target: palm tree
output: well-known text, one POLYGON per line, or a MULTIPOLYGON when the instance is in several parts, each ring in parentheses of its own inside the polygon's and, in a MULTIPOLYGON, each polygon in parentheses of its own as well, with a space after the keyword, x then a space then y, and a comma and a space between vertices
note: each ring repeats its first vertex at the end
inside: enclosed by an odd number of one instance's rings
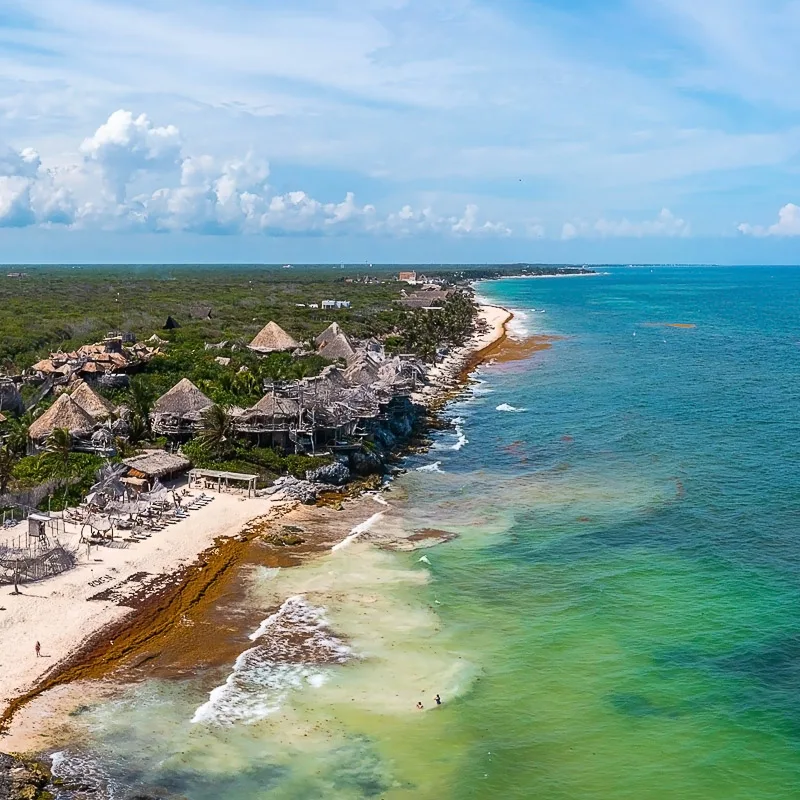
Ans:
POLYGON ((70 458, 72 447, 72 437, 69 431, 65 428, 55 428, 48 437, 45 448, 45 458, 52 467, 53 474, 62 477, 68 477, 70 458))
POLYGON ((198 438, 201 444, 209 450, 215 457, 222 459, 231 452, 232 444, 233 426, 231 416, 225 407, 215 404, 207 409, 203 414, 201 431, 198 438))
POLYGON ((128 422, 128 431, 127 435, 128 441, 131 445, 135 445, 148 438, 148 426, 145 420, 137 414, 134 414, 128 422))
POLYGON ((9 419, 5 443, 5 447, 16 455, 21 456, 25 455, 27 451, 28 439, 28 429, 33 420, 31 413, 29 412, 19 417, 9 419))
POLYGON ((5 445, 0 450, 0 494, 4 494, 7 490, 9 484, 13 476, 13 470, 18 458, 16 454, 5 445))
POLYGON ((150 415, 154 398, 151 390, 143 381, 134 379, 129 388, 128 396, 130 408, 134 415, 139 418, 144 424, 148 435, 150 435, 150 415))

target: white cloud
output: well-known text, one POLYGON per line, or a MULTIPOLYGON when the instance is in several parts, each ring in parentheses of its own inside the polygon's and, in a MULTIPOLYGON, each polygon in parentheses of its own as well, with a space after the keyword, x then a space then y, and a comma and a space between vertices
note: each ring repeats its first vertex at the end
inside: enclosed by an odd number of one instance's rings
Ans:
POLYGON ((0 227, 25 227, 35 223, 35 217, 31 206, 30 183, 28 179, 18 176, 1 176, 0 181, 0 227))
POLYGON ((742 223, 736 227, 742 234, 760 237, 789 237, 800 236, 800 206, 789 202, 779 210, 778 221, 770 226, 752 225, 748 223, 742 223))
POLYGON ((208 154, 186 154, 179 129, 175 125, 157 126, 144 114, 135 117, 130 111, 118 110, 79 146, 83 160, 68 167, 44 168, 36 151, 5 149, 0 154, 0 226, 64 225, 85 230, 188 232, 207 234, 344 235, 402 236, 426 232, 457 237, 480 236, 508 236, 512 231, 503 223, 480 219, 477 205, 469 204, 461 216, 436 214, 430 207, 416 212, 407 204, 401 211, 382 216, 372 204, 359 204, 351 191, 339 202, 324 202, 301 190, 277 193, 269 184, 270 164, 250 151, 245 157, 220 160, 208 154), (130 189, 135 185, 139 188, 135 195, 130 189))
POLYGON ((593 237, 602 238, 686 237, 691 234, 691 226, 683 219, 676 217, 669 209, 663 208, 655 219, 633 222, 625 218, 618 220, 609 220, 602 218, 593 223, 582 221, 566 222, 562 228, 562 240, 568 240, 580 237, 589 238, 593 237))
POLYGON ((474 204, 469 204, 461 218, 452 223, 451 228, 452 232, 457 235, 486 235, 509 236, 513 232, 504 223, 487 221, 480 223, 478 219, 478 206, 474 204))
POLYGON ((135 118, 131 112, 124 110, 117 110, 89 137, 84 140, 80 148, 87 160, 98 163, 104 179, 118 203, 124 201, 128 184, 140 171, 150 171, 167 170, 176 166, 179 162, 181 151, 180 133, 175 126, 155 127, 144 113, 135 118))

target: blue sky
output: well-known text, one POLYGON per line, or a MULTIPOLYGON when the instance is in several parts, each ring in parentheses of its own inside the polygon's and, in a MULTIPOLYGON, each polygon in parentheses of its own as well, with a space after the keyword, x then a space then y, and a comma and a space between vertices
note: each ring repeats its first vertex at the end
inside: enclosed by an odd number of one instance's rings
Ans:
POLYGON ((796 0, 395 0, 36 0, 1 0, 0 5, 0 254, 1 261, 507 261, 800 263, 800 95, 795 88, 800 60, 800 2, 796 0))

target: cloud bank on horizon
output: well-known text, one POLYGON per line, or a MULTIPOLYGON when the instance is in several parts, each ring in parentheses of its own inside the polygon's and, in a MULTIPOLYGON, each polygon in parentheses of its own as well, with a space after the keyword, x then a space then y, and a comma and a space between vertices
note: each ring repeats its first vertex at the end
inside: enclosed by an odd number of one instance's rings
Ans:
POLYGON ((787 242, 800 235, 800 101, 793 85, 799 63, 800 11, 796 3, 758 0, 611 0, 606 3, 504 0, 367 0, 280 3, 275 0, 38 0, 6 0, 0 24, 0 229, 19 231, 14 245, 24 252, 26 240, 44 231, 112 232, 131 239, 148 232, 303 239, 368 237, 376 241, 424 237, 446 251, 449 241, 516 242, 530 250, 588 242, 636 240, 787 242))

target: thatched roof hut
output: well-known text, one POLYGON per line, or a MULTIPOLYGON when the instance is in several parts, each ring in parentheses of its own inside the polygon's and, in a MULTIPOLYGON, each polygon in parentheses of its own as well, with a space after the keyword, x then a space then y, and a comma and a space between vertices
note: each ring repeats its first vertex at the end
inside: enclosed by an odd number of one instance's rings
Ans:
POLYGON ((156 400, 151 411, 155 415, 173 415, 181 417, 186 417, 190 415, 199 415, 214 403, 205 395, 188 379, 184 378, 170 390, 156 400))
POLYGON ((370 384, 377 380, 379 376, 379 364, 366 354, 360 354, 359 357, 352 362, 344 374, 348 382, 352 385, 365 385, 370 384))
POLYGON ((355 352, 348 339, 343 333, 339 333, 332 339, 322 344, 318 350, 319 355, 331 360, 335 360, 342 359, 348 362, 355 357, 355 352))
POLYGON ((274 321, 270 321, 256 336, 249 345, 250 349, 258 353, 268 354, 269 353, 291 351, 300 347, 299 343, 287 333, 278 325, 274 321))
POLYGON ((297 419, 300 408, 298 401, 284 395, 271 391, 266 394, 250 411, 257 411, 261 416, 268 417, 273 417, 283 419, 297 419))
POLYGON ((33 422, 29 429, 29 437, 35 441, 40 441, 46 438, 56 429, 66 429, 74 436, 86 436, 94 429, 96 423, 92 416, 79 405, 70 395, 62 394, 57 399, 52 406, 33 422))
POLYGON ((191 462, 184 456, 180 454, 174 454, 161 450, 152 450, 131 458, 123 459, 123 464, 129 468, 129 476, 136 478, 152 479, 168 477, 184 472, 191 468, 191 462))
POLYGON ((343 332, 341 328, 337 322, 333 322, 320 334, 314 340, 315 347, 319 349, 324 345, 330 342, 343 332))
POLYGON ((79 381, 71 393, 72 399, 79 405, 95 420, 100 421, 107 419, 115 412, 115 408, 111 402, 94 391, 88 384, 83 381, 79 381))

